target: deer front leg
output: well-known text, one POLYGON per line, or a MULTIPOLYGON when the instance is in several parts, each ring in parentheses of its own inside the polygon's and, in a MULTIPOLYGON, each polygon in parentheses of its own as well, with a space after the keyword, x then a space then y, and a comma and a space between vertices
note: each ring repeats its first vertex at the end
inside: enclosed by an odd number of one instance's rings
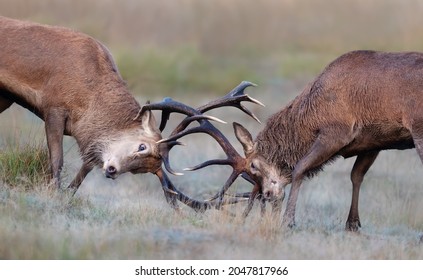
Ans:
POLYGON ((292 184, 285 212, 283 216, 282 226, 295 227, 295 211, 299 190, 303 180, 311 170, 321 167, 324 163, 331 159, 336 153, 350 142, 353 138, 348 128, 339 127, 336 131, 332 130, 325 133, 320 134, 309 151, 296 165, 292 173, 292 184), (342 136, 336 139, 333 135, 342 136))
POLYGON ((65 127, 66 116, 64 112, 60 110, 51 109, 45 117, 45 127, 47 142, 49 152, 51 171, 52 179, 52 183, 58 188, 60 188, 60 174, 63 164, 63 139, 65 127))

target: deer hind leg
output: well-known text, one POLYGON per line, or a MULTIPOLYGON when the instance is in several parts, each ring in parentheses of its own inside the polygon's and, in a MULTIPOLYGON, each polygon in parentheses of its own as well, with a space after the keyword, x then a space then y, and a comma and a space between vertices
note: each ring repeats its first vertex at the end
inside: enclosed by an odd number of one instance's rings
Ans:
POLYGON ((63 139, 65 127, 65 123, 66 119, 65 113, 59 110, 50 110, 45 117, 45 128, 48 148, 49 150, 50 162, 52 177, 52 183, 58 188, 60 188, 60 174, 63 164, 63 139))
POLYGON ((361 184, 365 175, 371 166, 374 162, 380 151, 369 152, 364 154, 358 155, 351 172, 351 179, 353 188, 352 193, 352 199, 349 213, 348 218, 346 222, 346 230, 351 231, 358 231, 359 227, 361 227, 359 216, 358 208, 359 194, 361 184))
POLYGON ((292 173, 292 183, 290 193, 288 199, 286 209, 282 221, 282 225, 285 226, 291 227, 295 226, 295 211, 299 190, 303 180, 309 172, 320 167, 334 156, 344 147, 354 139, 349 128, 345 127, 337 127, 337 129, 326 133, 321 132, 309 151, 296 165, 292 173))
POLYGON ((411 134, 413 139, 416 150, 423 164, 423 120, 421 121, 415 121, 412 126, 411 130, 411 134))

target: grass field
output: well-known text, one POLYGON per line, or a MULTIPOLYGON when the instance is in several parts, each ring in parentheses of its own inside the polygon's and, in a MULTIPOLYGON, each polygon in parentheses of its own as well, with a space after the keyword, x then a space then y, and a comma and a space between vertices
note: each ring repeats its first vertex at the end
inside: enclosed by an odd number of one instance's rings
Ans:
MULTIPOLYGON (((257 206, 245 222, 218 211, 197 214, 184 206, 181 214, 175 213, 166 203, 158 179, 151 175, 124 175, 115 181, 107 180, 97 168, 87 178, 74 198, 39 183, 31 183, 31 187, 13 186, 3 178, 0 187, 0 259, 423 259, 423 187, 423 166, 414 150, 382 152, 368 173, 363 184, 359 203, 362 228, 359 233, 344 232, 344 226, 348 213, 351 196, 349 173, 355 159, 338 160, 315 178, 305 183, 300 192, 297 210, 297 228, 284 231, 270 215, 261 218, 257 206)), ((140 102, 160 100, 167 95, 194 106, 224 94, 244 79, 257 83, 259 87, 248 89, 248 93, 266 104, 267 108, 251 107, 262 121, 288 103, 329 62, 344 52, 359 48, 423 51, 423 22, 421 1, 287 1, 264 0, 257 6, 255 1, 227 0, 208 1, 180 0, 176 1, 126 0, 117 5, 115 1, 19 1, 0 1, 0 15, 39 21, 44 23, 65 25, 85 32, 105 42, 111 50, 121 72, 140 102)), ((44 124, 19 106, 14 105, 0 116, 0 154, 5 155, 12 150, 10 143, 19 142, 21 147, 42 145, 44 140, 44 124)), ((217 191, 230 171, 223 167, 214 167, 172 179, 186 194, 203 199, 217 191)), ((172 164, 178 171, 206 159, 222 156, 217 145, 205 136, 195 135, 183 140, 188 145, 172 151, 172 164)), ((65 138, 64 183, 71 181, 80 164, 76 143, 70 138, 65 138)), ((229 122, 239 121, 255 134, 263 127, 235 110, 219 110, 212 114, 229 122)), ((229 125, 218 125, 231 141, 237 143, 229 125)), ((250 186, 240 181, 232 190, 248 190, 250 186)), ((229 209, 235 213, 242 213, 244 204, 229 209)))
MULTIPOLYGON (((422 180, 421 163, 414 150, 400 152, 392 151, 382 153, 365 179, 361 194, 360 211, 363 227, 359 233, 344 232, 344 224, 348 213, 351 194, 349 174, 353 161, 340 159, 315 178, 307 182, 301 190, 297 210, 297 227, 293 230, 282 230, 269 214, 261 220, 257 206, 245 222, 214 210, 201 215, 184 206, 181 214, 176 214, 166 203, 158 180, 152 175, 125 175, 114 181, 104 178, 99 170, 94 170, 83 184, 74 199, 42 185, 26 191, 2 184, 0 190, 0 257, 6 259, 245 259, 423 259, 423 245, 419 241, 423 232, 422 180)), ((205 198, 215 192, 223 182, 222 174, 228 173, 227 168, 213 167, 203 171, 171 179, 192 197, 205 198)), ((204 136, 193 136, 184 140, 188 146, 175 150, 172 155, 173 165, 178 169, 192 165, 204 159, 221 156, 213 143, 204 136)), ((78 168, 77 151, 72 139, 66 139, 65 180, 69 181, 78 168)), ((16 122, 28 122, 26 114, 21 108, 15 107, 1 116, 2 129, 9 115, 16 115, 16 122)), ((233 109, 233 113, 218 113, 224 119, 247 119, 233 109)), ((247 121, 248 126, 257 131, 262 125, 247 121)), ((228 124, 222 128, 235 144, 228 124)), ((247 190, 250 186, 240 183, 234 187, 238 190, 247 190)), ((230 210, 235 213, 241 213, 244 204, 230 210)), ((257 88, 250 91, 253 96, 262 89, 257 88)), ((34 123, 38 125, 38 119, 28 121, 34 123)), ((38 127, 42 131, 41 122, 38 127)))

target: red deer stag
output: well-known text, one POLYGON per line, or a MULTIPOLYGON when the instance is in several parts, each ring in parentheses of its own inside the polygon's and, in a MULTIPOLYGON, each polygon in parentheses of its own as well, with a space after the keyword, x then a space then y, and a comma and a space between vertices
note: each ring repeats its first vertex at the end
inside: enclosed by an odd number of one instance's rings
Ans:
MULTIPOLYGON (((174 188, 161 168, 162 162, 168 167, 168 150, 179 142, 161 143, 161 131, 166 123, 166 118, 158 129, 154 117, 150 110, 141 110, 141 106, 130 93, 115 64, 109 51, 98 41, 84 34, 60 27, 48 26, 0 17, 0 114, 14 103, 19 104, 35 114, 44 121, 53 182, 55 186, 60 187, 60 174, 63 163, 63 150, 62 143, 64 135, 74 136, 78 144, 83 163, 78 173, 69 186, 75 193, 87 174, 96 166, 101 167, 106 176, 113 179, 123 172, 140 173, 152 172, 158 175, 164 184, 166 197, 171 204, 176 207, 175 196, 169 198, 168 194, 177 192, 169 190, 167 186, 174 188)), ((190 116, 185 121, 186 125, 193 121, 211 125, 207 119, 217 120, 187 106, 173 102, 167 102, 173 106, 163 111, 165 117, 172 112, 189 111, 190 116)), ((241 101, 257 102, 242 92, 251 83, 241 83, 231 94, 230 100, 219 104, 213 103, 214 108, 224 106, 234 106, 243 109, 241 101)), ((191 203, 196 202, 179 193, 178 199, 191 203)))
POLYGON ((354 51, 341 56, 330 64, 326 68, 305 90, 286 107, 271 117, 253 142, 251 135, 241 125, 235 125, 235 132, 244 149, 249 166, 245 166, 249 171, 275 184, 262 185, 262 192, 265 198, 282 200, 284 196, 284 189, 287 184, 292 183, 283 220, 284 225, 291 226, 295 225, 295 209, 300 186, 305 178, 315 175, 326 164, 341 156, 345 158, 357 156, 356 160, 351 172, 351 179, 353 187, 351 205, 346 225, 347 230, 357 231, 361 226, 358 210, 359 190, 364 177, 381 150, 415 148, 423 162, 423 115, 421 111, 423 107, 423 53, 390 53, 370 51, 354 51), (262 164, 276 166, 279 171, 278 176, 267 173, 262 164))
POLYGON ((53 181, 56 186, 60 187, 60 174, 63 163, 63 150, 62 143, 64 135, 71 135, 77 140, 83 162, 82 167, 69 187, 76 190, 89 172, 96 166, 102 166, 106 175, 113 178, 118 173, 128 171, 136 173, 153 171, 160 168, 161 160, 156 155, 156 142, 162 138, 155 124, 154 116, 148 111, 135 119, 141 106, 130 93, 119 73, 110 53, 101 43, 86 35, 65 28, 42 25, 0 17, 0 102, 0 113, 16 102, 44 120, 53 181), (125 166, 108 166, 107 163, 118 158, 130 158, 125 166))
MULTIPOLYGON (((250 210, 255 197, 259 195, 274 202, 275 206, 280 206, 285 194, 285 186, 291 183, 291 189, 282 221, 282 225, 291 227, 295 225, 295 208, 300 187, 304 179, 313 176, 322 170, 323 166, 341 156, 345 158, 357 156, 356 160, 351 172, 352 190, 352 200, 345 230, 357 231, 361 226, 358 209, 359 190, 364 177, 381 150, 415 148, 423 162, 423 69, 423 54, 414 52, 392 53, 369 51, 354 51, 341 56, 327 66, 321 74, 306 87, 304 91, 283 109, 269 118, 265 127, 254 140, 249 132, 239 124, 234 123, 235 134, 243 147, 246 158, 235 158, 231 165, 236 166, 238 174, 245 172, 257 183, 250 195, 250 202, 244 213, 245 217, 250 210)), ((217 196, 221 198, 229 186, 225 185, 217 196)), ((192 169, 201 168, 209 164, 205 163, 192 169)))

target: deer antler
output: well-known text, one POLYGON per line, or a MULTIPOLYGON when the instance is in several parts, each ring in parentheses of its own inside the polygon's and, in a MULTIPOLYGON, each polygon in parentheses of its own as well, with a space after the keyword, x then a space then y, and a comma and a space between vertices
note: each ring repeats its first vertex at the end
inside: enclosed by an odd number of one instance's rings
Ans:
POLYGON ((250 86, 257 86, 257 85, 247 81, 243 81, 236 87, 227 94, 219 99, 208 103, 198 108, 199 111, 203 113, 213 109, 225 106, 232 106, 238 108, 258 122, 260 123, 260 120, 249 110, 240 103, 243 101, 250 102, 265 107, 263 103, 251 97, 244 93, 245 89, 250 86))
MULTIPOLYGON (((186 205, 198 212, 204 212, 209 209, 213 208, 217 208, 223 205, 234 204, 247 199, 241 199, 237 197, 232 197, 228 199, 223 199, 219 206, 215 201, 201 201, 193 199, 186 195, 176 188, 163 170, 159 169, 155 174, 159 179, 166 194, 166 190, 170 190, 170 193, 176 196, 177 199, 186 205)), ((176 204, 172 200, 171 204, 174 208, 177 208, 176 204)))
MULTIPOLYGON (((198 165, 184 170, 191 171, 197 170, 212 165, 230 165, 233 169, 233 171, 221 189, 217 194, 207 201, 198 201, 190 198, 178 190, 171 182, 163 170, 159 169, 156 173, 160 180, 165 191, 172 194, 176 195, 177 199, 194 209, 198 211, 204 211, 212 207, 219 209, 223 205, 235 203, 241 201, 240 197, 234 197, 228 200, 223 198, 225 193, 237 178, 241 174, 244 172, 245 164, 245 160, 230 143, 226 137, 209 121, 213 121, 224 122, 217 118, 205 115, 203 113, 219 107, 231 106, 238 108, 257 121, 259 121, 257 117, 249 110, 240 103, 244 101, 264 106, 261 102, 250 97, 243 91, 250 86, 255 86, 255 84, 244 81, 226 95, 216 100, 195 109, 184 104, 168 98, 159 103, 147 104, 142 107, 140 113, 146 110, 162 110, 162 117, 160 129, 163 130, 171 113, 175 112, 188 115, 172 132, 168 138, 159 141, 162 156, 165 167, 167 171, 175 175, 181 175, 170 167, 169 160, 169 152, 172 147, 181 144, 178 139, 189 134, 198 133, 205 133, 214 138, 221 147, 227 156, 227 159, 219 159, 209 160, 198 165), (197 121, 200 125, 189 129, 186 129, 192 121, 197 121)), ((249 193, 250 201, 254 201, 257 196, 257 192, 253 193, 249 193)))

